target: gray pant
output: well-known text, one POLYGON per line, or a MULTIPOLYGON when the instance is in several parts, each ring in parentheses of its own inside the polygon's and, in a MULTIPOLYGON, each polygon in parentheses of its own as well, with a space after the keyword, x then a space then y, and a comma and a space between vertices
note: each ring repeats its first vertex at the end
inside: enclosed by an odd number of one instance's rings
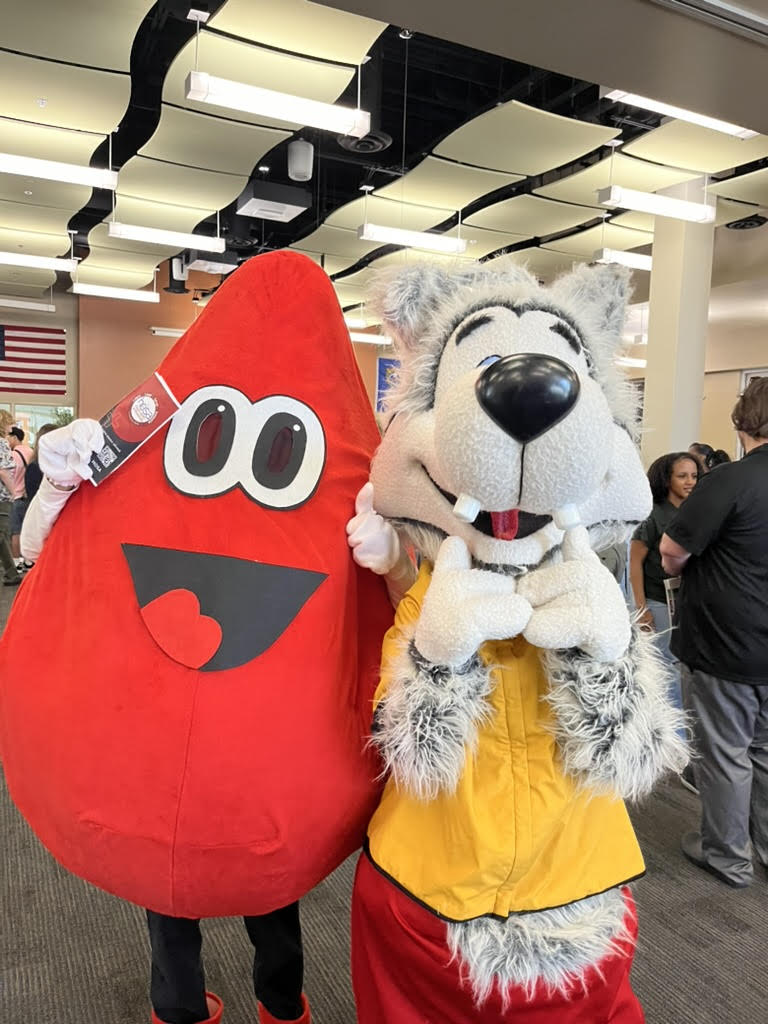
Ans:
POLYGON ((10 549, 10 520, 12 505, 12 501, 0 501, 0 559, 4 572, 4 581, 10 582, 18 578, 18 572, 10 549))
POLYGON ((768 684, 755 685, 732 682, 682 666, 686 698, 694 715, 694 730, 696 747, 699 758, 695 763, 695 773, 702 805, 701 833, 704 858, 712 866, 735 881, 750 881, 753 873, 752 852, 768 867, 768 684))

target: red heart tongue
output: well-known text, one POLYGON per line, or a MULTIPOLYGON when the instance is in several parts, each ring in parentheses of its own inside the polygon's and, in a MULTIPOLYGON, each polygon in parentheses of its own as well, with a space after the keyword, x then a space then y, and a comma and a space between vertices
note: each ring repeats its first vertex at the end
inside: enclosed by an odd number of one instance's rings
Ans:
POLYGON ((174 589, 156 598, 139 610, 152 637, 164 652, 174 660, 190 668, 199 668, 209 661, 220 645, 222 638, 222 627, 212 618, 201 614, 197 596, 187 589, 174 589))
POLYGON ((518 525, 519 513, 518 509, 513 509, 500 512, 492 512, 490 513, 494 538, 505 540, 512 540, 516 537, 518 530, 518 525))

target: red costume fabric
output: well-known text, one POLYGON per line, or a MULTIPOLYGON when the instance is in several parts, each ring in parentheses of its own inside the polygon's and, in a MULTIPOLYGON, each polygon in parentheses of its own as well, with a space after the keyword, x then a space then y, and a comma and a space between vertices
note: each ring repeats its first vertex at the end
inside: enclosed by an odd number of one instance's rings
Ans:
POLYGON ((40 839, 66 868, 112 893, 161 913, 189 917, 265 913, 298 899, 360 845, 366 822, 378 796, 376 763, 364 749, 383 636, 392 614, 381 579, 354 566, 344 530, 379 436, 333 289, 323 271, 300 254, 282 252, 253 258, 231 276, 157 369, 183 406, 171 421, 96 489, 85 482, 67 505, 18 595, 0 646, 0 736, 10 794, 40 839))
POLYGON ((645 1017, 630 984, 630 973, 637 934, 636 910, 629 889, 624 889, 629 940, 619 944, 619 950, 588 970, 583 986, 577 984, 569 994, 549 993, 540 982, 530 1000, 522 989, 511 989, 506 1007, 497 988, 480 1008, 475 1005, 470 986, 463 980, 461 964, 452 959, 446 942, 446 924, 387 880, 363 854, 358 862, 352 905, 352 974, 359 1024, 381 1024, 387 1020, 399 1024, 598 1024, 643 1024, 645 1017))

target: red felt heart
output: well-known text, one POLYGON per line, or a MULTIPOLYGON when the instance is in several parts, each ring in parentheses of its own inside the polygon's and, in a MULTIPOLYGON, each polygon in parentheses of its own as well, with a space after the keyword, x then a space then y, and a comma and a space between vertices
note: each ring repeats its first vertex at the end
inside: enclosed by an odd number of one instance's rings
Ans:
POLYGON ((201 614, 198 598, 193 592, 185 589, 175 589, 163 594, 140 609, 143 620, 154 640, 170 658, 190 668, 198 668, 208 662, 220 645, 222 638, 221 626, 215 619, 201 614))

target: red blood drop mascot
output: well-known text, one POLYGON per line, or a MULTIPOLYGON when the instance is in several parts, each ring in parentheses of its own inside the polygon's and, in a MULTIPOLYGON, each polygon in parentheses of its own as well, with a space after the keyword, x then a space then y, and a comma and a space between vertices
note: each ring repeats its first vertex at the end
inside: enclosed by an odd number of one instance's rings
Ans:
POLYGON ((97 489, 86 483, 68 503, 14 605, 0 649, 2 749, 11 796, 46 847, 71 872, 149 910, 154 1018, 174 1024, 220 1018, 220 1000, 203 992, 198 917, 243 914, 256 951, 256 986, 263 1020, 310 1020, 301 988, 301 944, 296 901, 359 846, 376 797, 376 766, 364 749, 383 633, 392 616, 381 580, 352 563, 344 528, 379 437, 335 296, 325 273, 301 255, 283 252, 254 258, 235 272, 157 369, 182 405, 172 420, 97 489), (31 648, 37 653, 34 679, 23 671, 31 648))

